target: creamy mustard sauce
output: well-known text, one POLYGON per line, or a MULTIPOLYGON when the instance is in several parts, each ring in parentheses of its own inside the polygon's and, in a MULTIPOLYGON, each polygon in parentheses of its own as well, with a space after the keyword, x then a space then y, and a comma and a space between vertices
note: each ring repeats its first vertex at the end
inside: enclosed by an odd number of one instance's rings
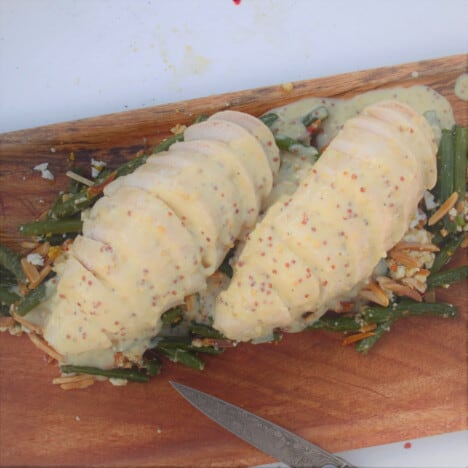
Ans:
MULTIPOLYGON (((336 135, 346 121, 360 112, 367 106, 376 102, 387 99, 394 99, 407 104, 421 114, 426 114, 438 143, 443 128, 451 128, 455 122, 453 112, 449 102, 441 95, 427 86, 418 85, 406 88, 398 87, 371 91, 360 94, 350 99, 310 98, 303 99, 293 103, 270 110, 280 117, 272 126, 274 134, 283 134, 304 142, 309 138, 308 132, 301 120, 307 113, 323 105, 327 108, 329 115, 322 125, 324 131, 319 135, 318 142, 319 148, 328 144, 336 135)), ((268 207, 284 196, 292 195, 297 187, 299 182, 313 166, 315 160, 314 156, 302 157, 281 151, 282 166, 274 182, 273 189, 268 199, 268 207)), ((468 74, 460 76, 458 86, 460 96, 468 94, 468 74)))
MULTIPOLYGON (((208 281, 206 290, 204 275, 211 274, 238 236, 254 227, 259 212, 294 194, 301 181, 308 176, 316 160, 315 150, 299 155, 282 152, 279 172, 279 159, 264 128, 256 126, 256 119, 228 113, 215 124, 204 124, 198 134, 191 127, 186 133, 187 146, 173 145, 174 162, 156 158, 129 176, 120 178, 107 187, 106 194, 111 199, 125 187, 128 192, 115 208, 122 216, 115 222, 121 227, 121 218, 128 216, 135 204, 124 202, 132 192, 129 188, 138 188, 159 198, 171 208, 174 217, 181 217, 199 251, 189 246, 190 240, 182 230, 175 236, 171 225, 161 226, 162 230, 149 245, 145 235, 140 236, 137 262, 140 268, 145 265, 147 246, 154 257, 159 242, 168 260, 161 262, 152 281, 139 274, 135 276, 126 261, 132 258, 126 254, 135 239, 125 238, 125 228, 115 246, 119 254, 125 253, 120 268, 113 256, 99 256, 112 239, 106 237, 114 228, 111 219, 104 227, 99 225, 101 217, 106 217, 107 204, 93 222, 86 216, 89 238, 79 238, 73 251, 79 262, 71 261, 66 268, 68 279, 59 286, 48 286, 48 300, 29 314, 28 319, 46 326, 46 338, 63 354, 66 362, 107 368, 113 366, 114 352, 123 351, 130 359, 137 360, 160 327, 159 317, 164 310, 182 301, 185 295, 197 293, 193 315, 204 319, 212 314, 216 296, 227 287, 226 280, 208 281), (214 157, 218 165, 199 174, 174 161, 192 152, 198 154, 192 160, 214 157), (195 261, 204 266, 202 270, 184 269, 185 282, 173 288, 169 284, 180 275, 173 268, 187 260, 193 265, 195 261), (146 303, 145 288, 152 286, 160 292, 161 305, 155 315, 147 312, 152 303, 146 303), (96 307, 105 297, 109 297, 107 311, 98 321, 103 327, 90 327, 96 307), (225 184, 224 203, 215 198, 218 188, 212 179, 219 179, 223 171, 231 174, 225 184), (211 195, 189 192, 194 178, 202 178, 211 195), (87 290, 88 283, 95 273, 99 282, 105 278, 102 287, 87 290), (255 142, 234 128, 241 125, 257 138, 255 142), (242 222, 228 209, 232 205, 241 214, 242 222), (130 312, 136 309, 144 311, 139 319, 130 312), (201 139, 217 142, 201 145, 195 141, 201 139), (76 305, 70 309, 70 298, 73 294, 76 305), (81 304, 80 297, 90 304, 87 309, 81 304), (172 186, 173 175, 180 178, 179 182, 172 186), (128 335, 125 340, 119 334, 124 331, 128 335), (232 154, 238 155, 237 162, 232 159, 232 154), (84 346, 84 334, 89 342, 84 346), (183 250, 178 248, 182 238, 183 250)), ((435 129, 452 127, 454 120, 450 105, 442 96, 424 86, 372 91, 348 100, 311 98, 272 110, 280 117, 273 127, 274 132, 285 134, 305 142, 310 137, 300 119, 311 110, 325 105, 330 113, 319 139, 320 148, 329 143, 349 118, 354 116, 370 103, 391 98, 407 103, 421 113, 432 112, 436 118, 431 119, 435 129)), ((289 317, 289 312, 276 295, 268 310, 281 321, 289 317)), ((289 280, 281 286, 282 296, 287 297, 289 280)), ((149 227, 149 220, 144 213, 142 228, 146 232, 149 227)), ((260 328, 256 336, 265 331, 260 328)))

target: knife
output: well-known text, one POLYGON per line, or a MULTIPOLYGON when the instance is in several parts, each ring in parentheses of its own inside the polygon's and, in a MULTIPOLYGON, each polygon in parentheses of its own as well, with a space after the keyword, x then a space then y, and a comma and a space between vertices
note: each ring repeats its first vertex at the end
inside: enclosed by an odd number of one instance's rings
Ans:
POLYGON ((187 400, 201 412, 221 426, 255 447, 274 458, 293 467, 322 468, 356 468, 344 460, 328 452, 316 445, 281 427, 267 420, 225 401, 190 387, 171 381, 171 385, 187 400))

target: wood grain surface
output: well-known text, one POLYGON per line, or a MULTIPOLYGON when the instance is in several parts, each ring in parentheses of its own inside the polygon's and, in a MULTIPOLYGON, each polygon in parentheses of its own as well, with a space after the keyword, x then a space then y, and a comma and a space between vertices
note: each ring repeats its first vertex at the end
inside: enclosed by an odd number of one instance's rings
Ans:
MULTIPOLYGON (((195 410, 170 388, 169 379, 202 389, 278 423, 331 451, 340 451, 466 429, 467 409, 466 385, 467 381, 466 353, 467 283, 446 290, 441 298, 457 304, 461 313, 457 319, 415 318, 400 320, 368 356, 360 355, 351 347, 343 347, 339 336, 323 332, 308 332, 286 336, 280 344, 251 345, 243 344, 219 357, 207 357, 205 371, 199 372, 168 363, 160 376, 148 384, 129 384, 125 387, 113 387, 106 381, 78 391, 63 391, 50 382, 59 373, 30 342, 26 336, 13 337, 6 333, 0 334, 0 465, 5 466, 78 466, 236 467, 271 462, 270 458, 224 431, 195 410)), ((17 224, 37 217, 67 184, 64 175, 72 152, 78 162, 88 164, 92 156, 114 165, 165 138, 176 123, 190 123, 197 115, 227 108, 237 109, 257 115, 270 108, 308 96, 346 97, 376 88, 422 84, 430 85, 451 101, 458 124, 468 125, 467 103, 456 98, 453 93, 455 79, 467 70, 467 55, 456 56, 294 83, 293 91, 287 92, 281 85, 227 94, 4 134, 0 136, 0 239, 15 247, 18 242, 17 224), (52 184, 31 168, 46 160, 56 179, 52 184)), ((458 255, 455 263, 466 263, 466 256, 458 255)))

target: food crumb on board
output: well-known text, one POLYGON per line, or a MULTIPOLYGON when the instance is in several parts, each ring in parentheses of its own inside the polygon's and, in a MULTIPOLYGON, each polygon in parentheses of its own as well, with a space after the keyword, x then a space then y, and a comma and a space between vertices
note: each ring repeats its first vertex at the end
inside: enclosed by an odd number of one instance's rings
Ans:
POLYGON ((282 83, 281 87, 284 91, 288 93, 292 91, 294 88, 294 86, 292 82, 282 83))
POLYGON ((161 434, 162 433, 162 429, 159 427, 158 426, 156 430, 157 434, 161 434))
POLYGON ((56 151, 57 150, 53 147, 51 147, 50 150, 51 153, 55 153, 56 151))
POLYGON ((124 386, 128 383, 127 379, 115 378, 109 378, 109 381, 112 385, 117 386, 124 386))
POLYGON ((415 71, 414 70, 411 74, 412 77, 414 78, 418 78, 419 76, 419 72, 415 71))
POLYGON ((80 416, 75 416, 75 420, 79 422, 81 420, 80 416))
POLYGON ((34 167, 33 170, 40 172, 41 172, 41 177, 47 180, 54 180, 54 176, 50 170, 48 168, 48 164, 49 163, 46 162, 39 164, 34 167))

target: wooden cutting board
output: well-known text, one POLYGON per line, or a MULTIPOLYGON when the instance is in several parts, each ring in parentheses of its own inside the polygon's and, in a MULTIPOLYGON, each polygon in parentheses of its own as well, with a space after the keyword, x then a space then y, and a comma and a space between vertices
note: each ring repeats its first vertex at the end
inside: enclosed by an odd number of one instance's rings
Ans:
MULTIPOLYGON (((59 373, 30 342, 26 336, 13 337, 5 333, 0 335, 0 465, 58 465, 188 467, 198 466, 235 467, 271 462, 270 458, 224 431, 195 410, 170 388, 169 380, 175 380, 209 392, 282 425, 331 451, 340 451, 466 429, 467 405, 466 331, 467 291, 465 284, 445 290, 442 298, 457 304, 462 314, 456 319, 417 318, 401 320, 368 356, 359 355, 352 347, 343 347, 339 336, 323 332, 308 332, 288 336, 279 344, 252 345, 243 344, 221 356, 208 358, 205 370, 200 372, 168 363, 160 376, 148 384, 130 384, 125 387, 114 387, 105 382, 80 391, 63 391, 50 382, 59 373)), ((1 240, 14 246, 19 241, 16 226, 39 215, 67 183, 63 175, 68 167, 70 154, 87 165, 92 158, 105 160, 114 165, 166 137, 175 123, 190 123, 195 116, 228 108, 259 114, 270 108, 307 96, 346 97, 372 89, 402 85, 425 84, 431 86, 451 101, 458 123, 468 125, 467 104, 453 96, 455 78, 467 71, 467 55, 450 57, 299 82, 288 93, 282 85, 227 94, 4 134, 0 136, 0 204, 1 240), (57 179, 51 184, 31 168, 46 160, 57 179)), ((466 257, 458 256, 457 263, 466 263, 466 257)))

